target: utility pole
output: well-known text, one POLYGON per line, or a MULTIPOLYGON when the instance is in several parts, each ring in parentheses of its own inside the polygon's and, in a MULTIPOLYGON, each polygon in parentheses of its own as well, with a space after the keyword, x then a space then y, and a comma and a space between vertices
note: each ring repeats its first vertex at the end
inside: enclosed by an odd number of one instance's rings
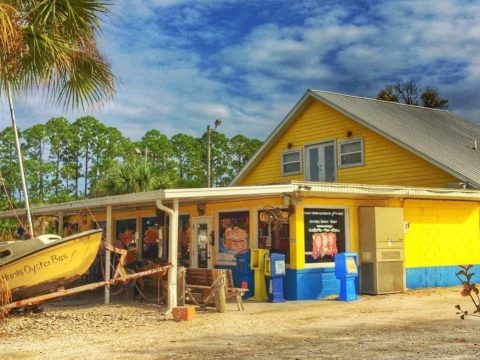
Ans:
MULTIPOLYGON (((209 124, 207 127, 207 187, 212 187, 212 172, 211 155, 212 149, 211 132, 211 128, 209 124)), ((214 130, 216 130, 218 126, 220 126, 222 122, 220 119, 216 119, 214 125, 215 125, 214 130)))

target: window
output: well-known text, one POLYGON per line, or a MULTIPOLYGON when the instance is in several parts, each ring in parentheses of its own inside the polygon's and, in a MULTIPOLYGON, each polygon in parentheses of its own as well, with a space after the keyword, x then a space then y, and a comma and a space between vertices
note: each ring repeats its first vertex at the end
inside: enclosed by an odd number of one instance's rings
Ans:
POLYGON ((362 166, 364 163, 363 139, 356 139, 349 141, 343 142, 339 144, 339 166, 342 167, 362 166))
POLYGON ((116 221, 116 240, 114 245, 127 249, 130 246, 135 246, 136 219, 123 219, 116 221))
POLYGON ((311 145, 305 148, 306 154, 306 179, 309 181, 334 182, 336 179, 336 167, 335 142, 328 142, 324 143, 311 145))
POLYGON ((266 207, 259 211, 257 220, 258 228, 258 248, 263 249, 270 249, 272 253, 280 253, 286 255, 286 263, 289 263, 290 226, 289 225, 289 214, 287 209, 274 208, 270 207, 266 207))
POLYGON ((301 173, 301 153, 300 149, 295 151, 291 151, 287 152, 281 154, 282 160, 281 158, 282 164, 282 176, 292 175, 301 173))
POLYGON ((190 258, 191 238, 190 215, 179 215, 179 219, 178 230, 179 233, 178 238, 178 263, 186 267, 190 267, 190 258))
POLYGON ((141 235, 142 241, 142 257, 150 259, 155 259, 159 257, 159 247, 161 247, 161 239, 162 235, 160 229, 159 223, 157 217, 147 217, 142 219, 142 231, 141 235))

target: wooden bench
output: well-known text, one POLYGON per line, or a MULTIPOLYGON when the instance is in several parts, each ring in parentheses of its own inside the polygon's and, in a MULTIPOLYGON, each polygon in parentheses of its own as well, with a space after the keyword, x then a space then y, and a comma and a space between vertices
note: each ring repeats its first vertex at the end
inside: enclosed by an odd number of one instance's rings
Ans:
POLYGON ((235 299, 239 310, 244 310, 242 297, 249 289, 237 288, 233 287, 233 279, 231 269, 215 269, 193 268, 187 268, 185 279, 187 293, 193 302, 202 307, 206 307, 214 301, 218 312, 220 306, 219 301, 222 300, 214 293, 222 288, 226 299, 235 299))
POLYGON ((234 298, 237 304, 238 311, 243 310, 244 310, 243 301, 243 295, 250 290, 247 288, 238 288, 234 287, 233 278, 232 273, 230 269, 226 269, 225 272, 227 285, 226 288, 226 295, 227 299, 234 298))

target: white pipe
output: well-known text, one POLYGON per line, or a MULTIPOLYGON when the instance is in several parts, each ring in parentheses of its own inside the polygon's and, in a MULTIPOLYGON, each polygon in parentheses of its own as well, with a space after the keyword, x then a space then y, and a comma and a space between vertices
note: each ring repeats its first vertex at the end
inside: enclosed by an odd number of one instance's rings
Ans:
POLYGON ((179 199, 173 199, 173 209, 163 205, 161 200, 156 200, 156 204, 157 208, 169 214, 169 243, 168 250, 169 248, 168 261, 172 266, 169 270, 168 275, 168 286, 167 309, 164 315, 170 315, 173 308, 177 306, 177 271, 178 273, 177 264, 178 240, 178 225, 179 203, 179 199))

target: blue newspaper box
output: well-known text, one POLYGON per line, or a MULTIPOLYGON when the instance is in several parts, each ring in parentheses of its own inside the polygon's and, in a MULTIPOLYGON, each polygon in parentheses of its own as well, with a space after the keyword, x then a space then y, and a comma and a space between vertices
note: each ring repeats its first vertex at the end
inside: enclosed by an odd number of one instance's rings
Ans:
POLYGON ((285 260, 285 254, 272 253, 270 256, 265 258, 265 274, 267 278, 268 284, 267 288, 269 301, 274 302, 283 302, 285 301, 283 293, 283 280, 286 275, 285 260))
POLYGON ((236 254, 236 265, 233 270, 233 274, 234 286, 240 288, 248 288, 249 290, 244 294, 243 298, 249 298, 253 296, 254 292, 254 283, 253 270, 250 269, 251 253, 250 250, 236 254))
POLYGON ((339 300, 346 301, 352 301, 358 299, 356 291, 355 282, 358 276, 358 255, 354 253, 340 253, 335 256, 335 274, 336 278, 340 280, 340 289, 339 300))

